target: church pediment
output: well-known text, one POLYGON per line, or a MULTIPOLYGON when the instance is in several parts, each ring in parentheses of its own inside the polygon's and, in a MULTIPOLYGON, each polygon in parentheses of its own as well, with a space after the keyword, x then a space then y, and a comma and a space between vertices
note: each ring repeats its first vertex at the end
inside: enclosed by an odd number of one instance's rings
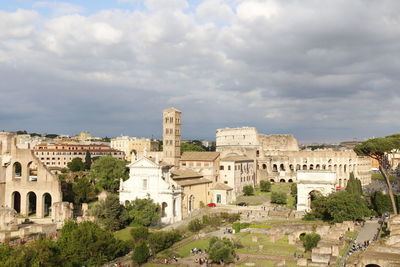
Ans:
POLYGON ((159 165, 154 162, 150 159, 146 157, 143 157, 128 165, 129 168, 136 167, 153 168, 159 167, 159 165))

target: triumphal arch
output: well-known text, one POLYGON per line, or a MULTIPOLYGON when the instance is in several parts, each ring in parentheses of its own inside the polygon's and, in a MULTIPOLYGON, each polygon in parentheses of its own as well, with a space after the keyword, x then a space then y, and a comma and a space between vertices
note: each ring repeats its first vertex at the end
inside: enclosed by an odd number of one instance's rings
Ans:
POLYGON ((335 191, 336 177, 336 173, 331 171, 297 171, 297 211, 305 211, 307 212, 311 210, 311 201, 312 193, 320 194, 326 196, 335 191))

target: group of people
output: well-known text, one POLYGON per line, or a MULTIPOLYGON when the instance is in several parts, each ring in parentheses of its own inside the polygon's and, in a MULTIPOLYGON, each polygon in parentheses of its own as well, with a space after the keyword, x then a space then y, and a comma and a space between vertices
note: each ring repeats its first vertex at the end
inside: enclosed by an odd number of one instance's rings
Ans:
POLYGON ((172 259, 165 258, 164 260, 164 264, 171 264, 173 260, 175 262, 175 264, 178 260, 176 256, 174 255, 172 258, 172 259))
POLYGON ((232 234, 233 232, 233 230, 229 228, 226 228, 223 233, 224 235, 227 234, 232 234))
POLYGON ((196 257, 194 261, 194 262, 199 264, 201 265, 206 264, 206 266, 209 266, 210 265, 208 261, 208 258, 206 257, 202 257, 198 258, 196 257))
POLYGON ((354 253, 359 251, 364 250, 369 246, 370 242, 370 240, 367 240, 361 243, 353 243, 351 248, 348 253, 350 255, 354 253))

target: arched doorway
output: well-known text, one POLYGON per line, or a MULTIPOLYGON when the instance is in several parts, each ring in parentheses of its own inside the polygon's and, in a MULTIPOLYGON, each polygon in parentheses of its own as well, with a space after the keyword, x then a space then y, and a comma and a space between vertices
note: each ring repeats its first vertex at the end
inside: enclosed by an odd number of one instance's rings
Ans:
POLYGON ((364 267, 382 267, 380 265, 374 264, 368 264, 364 267))
POLYGON ((274 179, 270 179, 270 182, 274 183, 276 181, 274 179))
POLYGON ((28 171, 28 180, 31 181, 37 181, 37 168, 36 164, 35 164, 32 162, 30 162, 27 167, 28 171))
POLYGON ((21 196, 19 192, 16 191, 12 193, 12 208, 18 213, 22 212, 21 211, 21 196))
POLYGON ((291 179, 289 179, 288 182, 291 183, 294 181, 291 179))
POLYGON ((162 208, 162 215, 161 213, 162 217, 166 217, 167 216, 166 211, 166 209, 168 205, 166 202, 163 202, 161 206, 162 208))
POLYGON ((44 217, 49 216, 51 215, 51 211, 52 201, 51 195, 49 193, 45 193, 43 196, 43 213, 44 217))
POLYGON ((13 165, 13 178, 16 179, 21 179, 22 175, 22 167, 21 163, 17 162, 16 161, 13 165))
POLYGON ((188 201, 189 202, 188 209, 189 212, 192 212, 194 208, 194 196, 192 195, 190 195, 188 201))
POLYGON ((285 183, 286 182, 285 179, 280 179, 281 184, 282 183, 285 183))
POLYGON ((33 192, 29 192, 27 195, 28 214, 28 216, 34 215, 36 214, 37 204, 37 198, 35 193, 33 192))

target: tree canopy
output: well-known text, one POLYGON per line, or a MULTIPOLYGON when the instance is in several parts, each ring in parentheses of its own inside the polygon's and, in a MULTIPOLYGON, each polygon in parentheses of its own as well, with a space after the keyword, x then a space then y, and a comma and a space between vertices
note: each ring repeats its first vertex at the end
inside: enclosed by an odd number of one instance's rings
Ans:
POLYGON ((354 151, 360 156, 367 156, 374 159, 378 161, 379 165, 379 169, 382 175, 385 179, 388 189, 388 191, 392 205, 393 214, 397 214, 397 207, 393 192, 392 187, 387 170, 388 169, 387 162, 387 155, 399 149, 400 149, 400 134, 395 134, 384 137, 369 139, 355 146, 354 151))
POLYGON ((361 196, 349 193, 345 191, 340 192, 334 193, 328 196, 326 203, 326 207, 327 211, 334 222, 352 221, 357 219, 361 219, 372 214, 368 207, 366 202, 361 196))
POLYGON ((355 194, 361 196, 363 192, 362 191, 362 187, 361 182, 359 179, 355 178, 354 173, 350 173, 350 177, 347 183, 346 189, 345 190, 350 193, 353 194, 355 194))
POLYGON ((116 193, 119 188, 120 179, 125 180, 128 178, 128 172, 126 166, 126 162, 112 157, 113 156, 105 156, 100 158, 92 163, 91 167, 90 174, 91 179, 95 181, 96 185, 102 189, 112 193, 116 193))
POLYGON ((82 159, 77 157, 73 159, 69 163, 68 161, 67 166, 70 170, 70 171, 75 172, 84 171, 85 169, 85 164, 82 160, 82 159))
POLYGON ((128 204, 126 207, 128 219, 131 223, 145 226, 156 225, 160 222, 161 216, 161 209, 159 203, 154 203, 152 199, 149 198, 145 199, 136 199, 128 204))

